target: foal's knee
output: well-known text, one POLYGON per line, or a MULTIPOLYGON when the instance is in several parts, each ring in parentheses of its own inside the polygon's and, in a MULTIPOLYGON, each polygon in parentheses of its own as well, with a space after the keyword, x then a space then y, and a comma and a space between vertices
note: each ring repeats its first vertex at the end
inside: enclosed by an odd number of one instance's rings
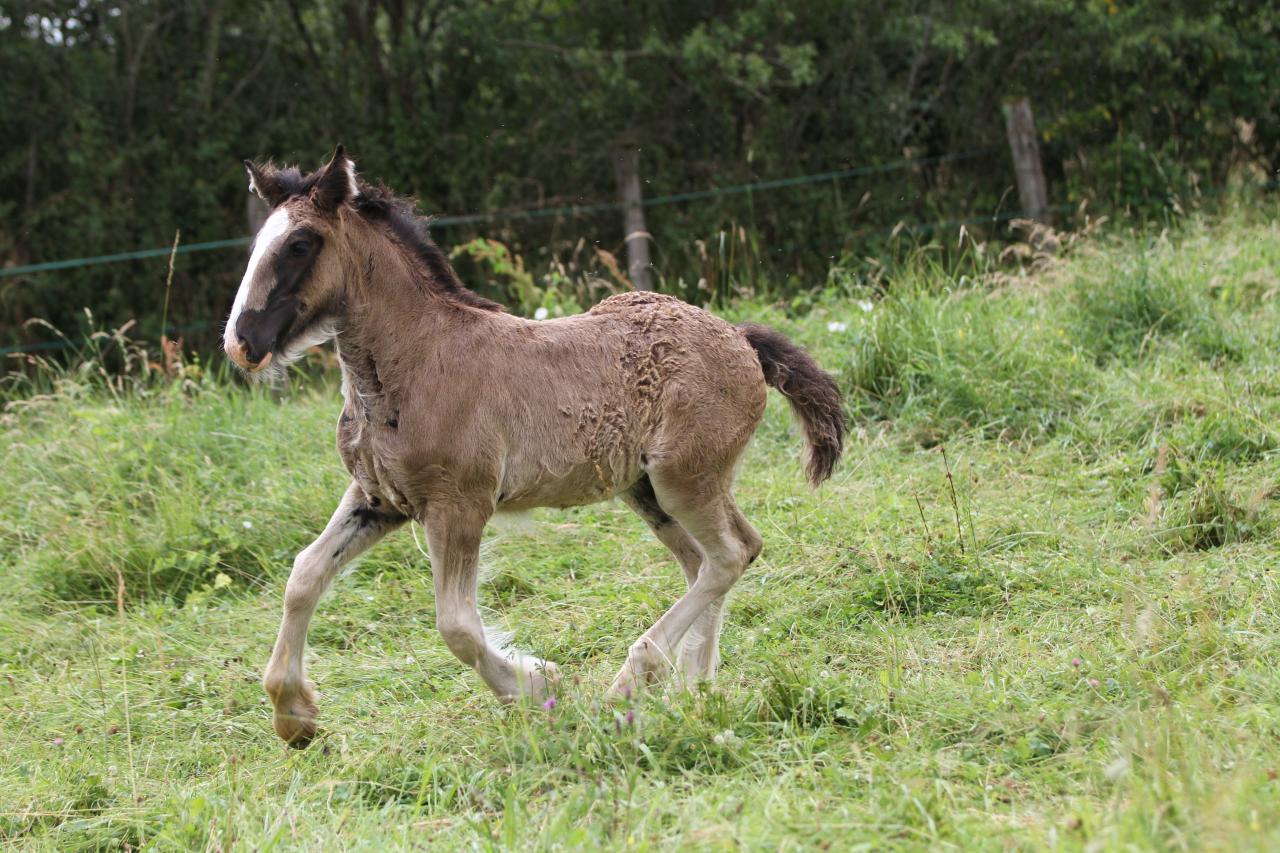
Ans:
POLYGON ((742 523, 736 526, 736 547, 729 562, 730 566, 734 573, 734 580, 741 576, 748 566, 756 560, 762 550, 763 540, 756 530, 746 523, 742 523))
POLYGON ((308 614, 314 608, 322 589, 322 581, 315 573, 306 571, 307 566, 303 563, 303 570, 298 570, 299 562, 295 561, 295 570, 287 581, 284 596, 284 605, 287 612, 308 614))

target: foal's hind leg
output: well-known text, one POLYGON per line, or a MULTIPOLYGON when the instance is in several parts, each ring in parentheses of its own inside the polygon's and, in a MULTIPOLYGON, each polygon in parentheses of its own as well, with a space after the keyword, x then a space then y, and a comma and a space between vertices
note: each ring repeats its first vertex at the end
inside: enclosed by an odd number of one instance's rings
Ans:
POLYGON ((283 619, 271 659, 264 674, 263 685, 274 706, 273 726, 279 736, 293 746, 303 747, 315 736, 317 711, 313 686, 305 678, 303 658, 308 627, 318 601, 338 570, 404 522, 404 517, 392 512, 385 512, 368 505, 361 489, 352 483, 322 534, 296 557, 285 591, 283 619))
MULTIPOLYGON (((683 527, 659 505, 648 475, 644 475, 635 485, 621 495, 622 501, 642 518, 654 534, 675 556, 682 569, 688 585, 692 587, 697 580, 704 557, 697 544, 683 527)), ((677 665, 689 683, 714 676, 719 660, 718 640, 721 628, 724 600, 723 595, 708 605, 689 630, 680 646, 677 665)))
POLYGON ((652 471, 650 475, 659 505, 677 521, 697 544, 705 558, 691 587, 663 616, 630 647, 627 660, 608 691, 611 697, 627 694, 639 686, 655 682, 667 671, 675 648, 712 603, 721 601, 762 548, 762 540, 738 510, 728 492, 728 475, 717 480, 666 477, 652 471))
POLYGON ((436 624, 447 645, 457 658, 473 668, 500 699, 509 700, 524 696, 542 698, 559 677, 556 666, 536 658, 496 649, 488 642, 477 607, 478 559, 481 536, 489 513, 462 504, 429 500, 424 523, 427 533, 436 597, 436 624))

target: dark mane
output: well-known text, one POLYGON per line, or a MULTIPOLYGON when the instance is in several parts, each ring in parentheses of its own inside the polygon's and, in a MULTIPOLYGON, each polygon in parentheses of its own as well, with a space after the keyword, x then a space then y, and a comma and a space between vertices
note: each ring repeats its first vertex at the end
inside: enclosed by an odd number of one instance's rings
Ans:
MULTIPOLYGON (((434 291, 464 305, 490 311, 504 311, 505 307, 471 291, 461 283, 444 253, 434 243, 428 234, 429 218, 418 216, 414 199, 398 196, 386 186, 358 180, 359 194, 353 203, 357 211, 369 221, 385 223, 399 243, 423 264, 428 274, 428 286, 434 291)), ((296 166, 275 170, 273 175, 286 198, 307 195, 314 187, 324 170, 318 170, 304 176, 296 166)))
POLYGON ((358 212, 368 220, 387 223, 398 242, 421 262, 428 272, 430 286, 438 292, 464 305, 491 311, 504 311, 504 307, 471 291, 461 283, 444 253, 434 244, 429 235, 429 218, 417 215, 415 200, 398 196, 382 184, 375 185, 359 181, 360 193, 354 203, 358 212))
POLYGON ((322 170, 317 170, 304 177, 296 166, 292 166, 281 169, 274 169, 269 162, 265 168, 269 171, 271 176, 278 184, 285 198, 291 198, 309 193, 318 181, 322 170))

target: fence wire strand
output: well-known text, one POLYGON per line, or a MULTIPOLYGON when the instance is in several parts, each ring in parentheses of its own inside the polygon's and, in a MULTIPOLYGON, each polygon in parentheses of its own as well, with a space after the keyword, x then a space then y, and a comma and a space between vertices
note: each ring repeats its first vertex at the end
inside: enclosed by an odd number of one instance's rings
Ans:
MULTIPOLYGON (((988 148, 931 157, 908 159, 887 163, 651 197, 641 203, 648 207, 711 199, 716 197, 766 191, 887 173, 915 167, 978 158, 991 153, 995 150, 988 148)), ((129 252, 40 263, 0 269, 0 278, 142 259, 246 246, 252 243, 252 237, 242 237, 129 252)), ((623 209, 624 203, 612 201, 575 205, 518 209, 467 215, 438 217, 430 220, 432 228, 503 220, 529 219, 556 216, 574 217, 603 211, 623 209)), ((1015 210, 964 219, 950 219, 931 222, 899 223, 891 227, 856 230, 849 237, 860 239, 908 234, 928 234, 946 228, 1002 224, 1033 215, 1027 210, 1015 210)), ((0 357, 37 352, 73 349, 84 346, 91 339, 87 337, 79 344, 66 339, 0 347, 0 357)), ((215 324, 205 321, 198 321, 179 327, 161 330, 161 334, 180 334, 207 330, 215 324)), ((1068 213, 1080 209, 1076 204, 1056 204, 1047 208, 1045 212, 1068 213)), ((1217 196, 1229 191, 1226 187, 1195 191, 1198 197, 1217 196)), ((1271 180, 1258 188, 1272 191, 1280 186, 1280 180, 1271 180)), ((1121 200, 1125 205, 1149 199, 1135 197, 1121 200)), ((827 251, 845 251, 842 246, 827 251)))

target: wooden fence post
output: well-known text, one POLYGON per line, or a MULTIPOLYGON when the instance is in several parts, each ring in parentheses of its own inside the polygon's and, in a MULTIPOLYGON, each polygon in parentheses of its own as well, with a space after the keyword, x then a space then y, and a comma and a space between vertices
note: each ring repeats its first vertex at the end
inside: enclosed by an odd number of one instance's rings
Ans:
POLYGON ((1007 135, 1014 165, 1021 206, 1025 215, 1046 225, 1050 222, 1046 184, 1033 115, 1029 99, 1024 97, 1004 103, 1007 135))
POLYGON ((650 236, 646 226, 638 166, 638 152, 635 148, 619 149, 614 152, 615 173, 619 195, 623 208, 623 220, 627 261, 628 277, 636 290, 652 290, 649 244, 650 236))

